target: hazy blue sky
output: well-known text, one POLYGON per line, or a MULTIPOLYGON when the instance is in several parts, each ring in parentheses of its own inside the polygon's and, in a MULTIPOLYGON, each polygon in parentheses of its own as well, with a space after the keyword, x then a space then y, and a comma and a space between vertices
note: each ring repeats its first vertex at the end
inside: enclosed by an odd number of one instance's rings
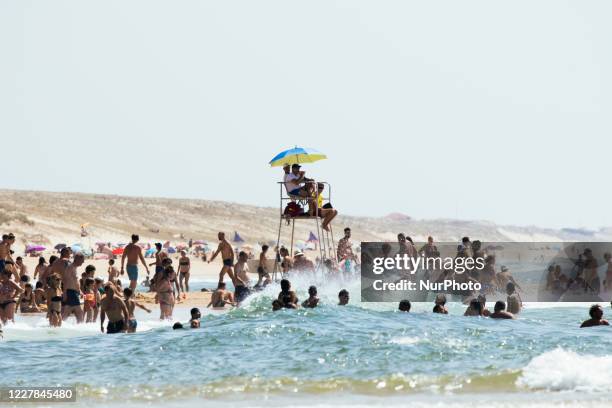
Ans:
POLYGON ((265 1, 0 1, 0 130, 3 170, 0 187, 228 200, 259 205, 277 205, 277 185, 282 170, 269 168, 267 162, 279 151, 297 144, 314 147, 328 154, 329 160, 305 168, 309 174, 333 183, 333 203, 343 214, 382 215, 396 211, 420 218, 486 219, 501 223, 560 227, 612 225, 610 185, 612 120, 612 2, 604 1, 265 1))

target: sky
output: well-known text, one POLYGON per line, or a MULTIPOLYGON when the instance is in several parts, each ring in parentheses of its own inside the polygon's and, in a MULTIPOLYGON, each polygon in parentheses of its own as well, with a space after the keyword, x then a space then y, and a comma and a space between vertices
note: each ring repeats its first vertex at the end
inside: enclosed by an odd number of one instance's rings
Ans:
POLYGON ((317 148, 329 159, 303 167, 309 176, 331 182, 333 206, 343 214, 377 216, 400 212, 418 219, 449 218, 492 221, 501 224, 596 228, 612 225, 609 185, 612 125, 612 24, 612 2, 600 1, 299 1, 64 1, 0 1, 0 137, 3 167, 0 188, 224 200, 264 206, 278 206, 278 185, 282 171, 267 164, 278 152, 296 145, 317 148))

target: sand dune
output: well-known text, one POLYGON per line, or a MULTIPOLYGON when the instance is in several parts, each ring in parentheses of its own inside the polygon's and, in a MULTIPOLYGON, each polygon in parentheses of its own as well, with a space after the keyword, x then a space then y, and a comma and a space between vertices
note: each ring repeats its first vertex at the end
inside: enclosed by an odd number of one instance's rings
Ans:
MULTIPOLYGON (((237 231, 249 243, 275 240, 279 225, 279 209, 226 202, 188 199, 149 198, 94 194, 0 190, 0 230, 15 232, 20 243, 38 242, 44 244, 81 242, 80 225, 88 222, 89 237, 83 240, 93 243, 97 241, 126 242, 131 233, 139 233, 145 241, 180 240, 179 235, 189 238, 209 240, 215 242, 218 230, 230 233, 237 231)), ((457 241, 464 235, 492 241, 586 241, 609 240, 612 235, 612 230, 584 231, 577 229, 558 230, 533 227, 501 226, 485 221, 462 221, 446 219, 428 220, 416 220, 402 214, 393 213, 386 217, 355 217, 340 215, 334 222, 336 240, 341 236, 341 230, 345 225, 352 228, 355 241, 394 240, 397 232, 404 232, 421 242, 431 233, 438 241, 457 241)), ((311 230, 315 230, 314 220, 304 220, 296 224, 296 238, 305 240, 311 230)))

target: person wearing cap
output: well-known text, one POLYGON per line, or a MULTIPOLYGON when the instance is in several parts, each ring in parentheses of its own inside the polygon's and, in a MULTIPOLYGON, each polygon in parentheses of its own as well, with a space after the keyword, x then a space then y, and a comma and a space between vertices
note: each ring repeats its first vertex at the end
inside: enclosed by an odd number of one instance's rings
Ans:
POLYGON ((300 170, 301 166, 297 163, 290 166, 287 162, 283 167, 284 172, 285 172, 283 180, 286 190, 289 196, 307 197, 307 192, 303 185, 306 180, 305 176, 305 172, 300 170))
POLYGON ((307 272, 314 272, 315 268, 313 262, 306 257, 303 252, 298 250, 294 253, 293 268, 291 269, 307 272))

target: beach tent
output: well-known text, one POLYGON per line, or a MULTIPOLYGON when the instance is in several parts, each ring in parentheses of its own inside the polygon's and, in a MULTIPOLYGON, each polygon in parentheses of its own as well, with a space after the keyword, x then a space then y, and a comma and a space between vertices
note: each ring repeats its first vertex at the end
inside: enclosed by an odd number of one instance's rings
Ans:
POLYGON ((312 231, 311 231, 307 240, 307 242, 318 242, 318 238, 314 235, 312 231))
POLYGON ((157 249, 151 248, 147 250, 146 249, 145 256, 146 257, 151 257, 155 254, 156 250, 157 249))
POLYGON ((245 242, 235 230, 234 236, 232 241, 235 242, 245 242))

